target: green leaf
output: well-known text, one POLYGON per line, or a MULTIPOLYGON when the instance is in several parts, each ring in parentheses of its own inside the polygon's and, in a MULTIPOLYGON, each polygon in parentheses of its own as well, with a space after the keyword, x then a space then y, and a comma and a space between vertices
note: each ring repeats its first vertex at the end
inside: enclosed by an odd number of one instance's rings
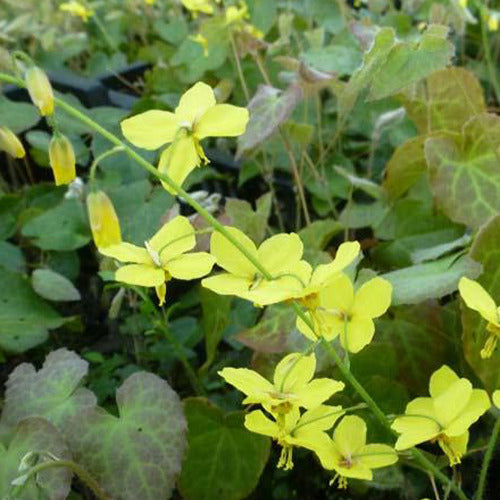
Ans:
POLYGON ((0 241, 0 266, 7 270, 20 273, 24 271, 25 267, 25 261, 24 256, 21 250, 16 246, 8 242, 0 241))
POLYGON ((87 244, 90 240, 90 233, 83 204, 79 200, 73 199, 63 199, 59 204, 40 215, 29 220, 22 228, 22 233, 25 237, 32 238, 35 245, 44 250, 54 250, 63 251, 74 250, 87 244))
POLYGON ((238 138, 238 146, 236 158, 240 158, 244 152, 252 149, 260 144, 277 131, 278 127, 289 118, 295 108, 302 98, 302 91, 298 85, 290 85, 285 91, 266 85, 259 85, 257 92, 252 98, 247 106, 250 113, 250 118, 244 134, 238 138))
POLYGON ((254 0, 248 4, 250 12, 250 22, 265 34, 270 30, 276 20, 277 10, 277 0, 254 0))
POLYGON ((182 405, 177 395, 164 380, 150 373, 138 372, 130 376, 117 391, 118 416, 113 416, 99 407, 89 408, 79 413, 72 421, 72 430, 69 440, 76 461, 92 474, 105 491, 113 498, 124 500, 168 500, 174 487, 175 478, 179 474, 185 447, 186 422, 182 405))
POLYGON ((40 116, 36 108, 32 105, 27 103, 11 101, 4 96, 0 94, 0 124, 9 127, 14 133, 18 134, 26 130, 33 128, 40 120, 40 116))
POLYGON ((439 131, 460 132, 464 124, 474 116, 486 112, 486 107, 483 90, 477 77, 471 72, 464 68, 450 67, 430 75, 414 89, 403 94, 401 98, 408 114, 418 128, 421 135, 439 131))
POLYGON ((52 301, 77 301, 81 299, 80 293, 71 282, 70 280, 60 274, 48 269, 38 269, 33 272, 31 279, 33 288, 38 295, 52 301))
POLYGON ((178 15, 175 19, 167 23, 161 19, 156 20, 153 25, 154 29, 159 36, 164 40, 175 45, 180 44, 188 35, 188 27, 184 17, 178 15))
POLYGON ((233 198, 226 198, 225 211, 231 220, 231 224, 237 227, 250 237, 253 241, 259 244, 264 238, 268 223, 267 222, 271 212, 272 194, 266 193, 256 200, 256 210, 254 211, 250 203, 244 200, 233 198))
MULTIPOLYGON (((21 460, 29 453, 49 453, 61 460, 72 459, 69 451, 62 437, 54 426, 42 418, 28 418, 19 423, 14 430, 13 436, 7 449, 0 442, 0 499, 15 498, 10 496, 15 488, 11 487, 11 482, 23 474, 18 470, 21 460)), ((64 500, 70 492, 71 486, 72 473, 67 468, 54 468, 36 475, 36 482, 33 477, 23 486, 21 495, 14 497, 22 500, 64 500)))
POLYGON ((415 304, 429 299, 440 298, 457 290, 459 280, 463 275, 473 279, 481 273, 481 265, 467 256, 463 256, 459 253, 433 262, 416 265, 384 274, 383 278, 388 280, 393 286, 392 305, 405 304, 415 304))
POLYGON ((66 321, 41 298, 34 293, 28 281, 18 274, 10 272, 0 268, 0 347, 6 351, 20 353, 32 348, 46 341, 48 337, 48 330, 62 325, 66 321))
POLYGON ((470 119, 464 127, 460 139, 446 136, 431 138, 426 141, 425 150, 429 173, 430 184, 437 203, 447 216, 454 221, 466 224, 477 229, 492 216, 500 213, 500 175, 498 149, 500 145, 500 119, 497 115, 483 114, 470 119))
POLYGON ((339 76, 351 75, 361 64, 361 57, 360 50, 354 45, 331 45, 324 47, 310 49, 300 55, 300 59, 309 66, 319 71, 333 73, 339 76))
MULTIPOLYGON (((463 348, 466 359, 476 374, 482 381, 486 389, 490 392, 500 388, 500 372, 498 368, 500 363, 500 349, 497 348, 490 359, 481 359, 480 353, 490 333, 486 331, 486 321, 475 311, 468 308, 462 303, 463 348)), ((500 241, 500 216, 496 216, 488 221, 480 230, 475 239, 469 253, 469 257, 480 263, 483 268, 483 272, 477 280, 497 302, 500 295, 500 268, 499 263, 500 241)))
POLYGON ((202 317, 201 322, 205 337, 205 342, 207 358, 201 370, 205 370, 211 365, 215 358, 218 345, 226 328, 230 322, 230 318, 229 314, 231 309, 232 297, 219 295, 206 288, 200 287, 200 295, 202 310, 202 317))
POLYGON ((417 43, 397 43, 389 52, 387 58, 377 69, 371 85, 369 97, 374 100, 390 96, 411 84, 419 81, 434 72, 442 69, 450 63, 454 53, 454 45, 447 40, 448 27, 439 25, 430 25, 422 35, 417 43))
POLYGON ((238 500, 246 498, 256 486, 269 455, 270 439, 250 432, 243 426, 244 412, 236 412, 225 414, 207 400, 200 398, 191 398, 185 401, 185 409, 188 422, 188 451, 183 466, 179 484, 180 493, 187 500, 238 500))
POLYGON ((16 367, 9 377, 6 386, 5 402, 0 423, 7 428, 11 428, 27 417, 44 417, 53 424, 67 437, 76 430, 70 424, 71 418, 80 414, 87 408, 93 408, 96 403, 96 399, 92 392, 80 387, 82 379, 88 374, 88 363, 72 352, 63 348, 52 352, 48 355, 41 369, 38 372, 32 364, 24 363, 16 367))

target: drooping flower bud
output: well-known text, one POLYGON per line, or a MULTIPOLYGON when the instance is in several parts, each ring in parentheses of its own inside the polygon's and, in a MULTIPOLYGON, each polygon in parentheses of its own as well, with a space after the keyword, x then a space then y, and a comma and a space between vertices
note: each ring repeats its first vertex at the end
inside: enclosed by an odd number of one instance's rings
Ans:
POLYGON ((99 248, 104 248, 112 245, 116 245, 122 242, 119 220, 113 205, 108 196, 102 191, 97 191, 89 194, 87 198, 87 207, 91 230, 95 244, 99 248))
POLYGON ((75 154, 71 143, 67 137, 60 133, 53 136, 49 145, 49 157, 50 165, 53 171, 56 185, 69 184, 76 178, 76 163, 75 154))
POLYGON ((17 136, 8 128, 4 126, 0 126, 0 151, 4 151, 14 158, 22 158, 26 155, 25 150, 21 142, 17 136))
POLYGON ((34 104, 38 107, 39 111, 42 116, 47 116, 52 114, 54 110, 54 100, 52 87, 46 73, 40 68, 36 66, 32 66, 25 72, 25 83, 31 99, 34 104))

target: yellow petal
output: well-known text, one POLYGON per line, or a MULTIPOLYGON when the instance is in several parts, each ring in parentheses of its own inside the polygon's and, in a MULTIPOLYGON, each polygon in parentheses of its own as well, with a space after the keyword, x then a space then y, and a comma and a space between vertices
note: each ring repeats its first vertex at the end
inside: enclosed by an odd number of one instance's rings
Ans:
POLYGON ((162 262, 166 262, 194 248, 196 244, 194 228, 186 217, 182 216, 177 216, 162 226, 162 227, 148 242, 152 249, 160 255, 162 262))
POLYGON ((294 233, 289 234, 280 234, 273 236, 262 243, 258 250, 258 258, 266 270, 274 276, 279 276, 280 273, 293 271, 294 266, 300 261, 303 253, 303 244, 299 236, 294 233))
POLYGON ((0 151, 4 151, 14 158, 21 158, 25 157, 26 153, 24 148, 21 142, 17 136, 8 128, 4 126, 0 126, 0 151))
POLYGON ((459 291, 462 298, 468 307, 480 313, 484 318, 493 323, 499 324, 499 318, 497 312, 497 308, 494 301, 485 289, 477 282, 462 276, 459 283, 459 291))
MULTIPOLYGON (((158 167, 159 172, 168 175, 178 186, 182 186, 185 179, 194 168, 200 165, 201 160, 192 136, 178 137, 161 155, 158 167)), ((166 182, 162 182, 164 188, 172 194, 176 194, 174 189, 171 188, 166 182)))
POLYGON ((351 311, 353 315, 359 315, 366 318, 377 318, 386 312, 390 305, 392 292, 392 286, 389 281, 377 277, 363 284, 355 294, 354 301, 351 311))
POLYGON ((121 126, 122 132, 128 141, 138 147, 150 150, 154 150, 159 148, 165 144, 173 141, 179 128, 175 115, 170 112, 159 110, 150 110, 126 119, 121 122, 121 126))
POLYGON ((343 418, 336 428, 333 435, 333 441, 341 454, 345 457, 354 455, 364 447, 366 443, 366 424, 360 417, 353 415, 348 415, 343 418))
POLYGON ((259 410, 251 412, 245 416, 245 427, 252 432, 272 437, 273 438, 277 438, 280 432, 280 430, 277 424, 265 416, 263 412, 259 410))
POLYGON ((115 274, 115 280, 133 285, 149 287, 160 287, 165 281, 165 272, 161 269, 141 264, 129 264, 118 269, 115 274))
POLYGON ((450 425, 448 425, 445 432, 449 436, 457 436, 463 433, 485 413, 490 408, 491 404, 490 399, 486 391, 479 389, 473 389, 471 396, 465 407, 458 417, 453 420, 450 425))
POLYGON ((318 431, 325 431, 330 429, 340 417, 346 414, 341 406, 321 405, 308 410, 303 414, 293 430, 293 434, 298 437, 305 432, 310 432, 311 430, 318 431))
POLYGON ((159 301, 159 305, 160 307, 164 305, 165 301, 166 293, 166 282, 165 282, 160 285, 155 287, 155 290, 159 301))
POLYGON ((326 287, 319 293, 321 306, 326 309, 349 312, 353 303, 354 297, 354 291, 352 283, 349 277, 344 274, 339 274, 337 278, 327 287, 326 287))
POLYGON ((468 431, 458 436, 448 437, 447 435, 438 439, 438 444, 442 449, 449 459, 450 465, 453 466, 459 464, 462 456, 466 453, 469 436, 469 432, 468 431))
POLYGON ((38 107, 39 111, 42 116, 48 116, 53 114, 54 110, 54 103, 53 90, 49 80, 45 72, 40 67, 33 66, 28 69, 25 74, 25 81, 27 90, 34 105, 38 107))
POLYGON ((436 398, 446 391, 450 386, 459 380, 459 378, 456 374, 451 368, 446 365, 444 365, 432 374, 430 380, 429 386, 429 390, 431 397, 436 398))
POLYGON ((195 127, 195 133, 198 139, 202 139, 206 137, 232 137, 242 135, 245 131, 246 126, 249 118, 248 110, 246 108, 234 106, 229 104, 217 104, 206 111, 201 117, 195 127))
MULTIPOLYGON (((215 258, 218 265, 230 273, 239 276, 252 279, 256 273, 256 269, 244 255, 223 235, 215 230, 211 237, 210 249, 212 254, 215 258)), ((255 245, 251 239, 246 236, 243 232, 238 229, 231 227, 225 227, 226 231, 253 256, 257 259, 257 250, 255 245)))
POLYGON ((278 279, 270 281, 263 279, 253 282, 248 290, 243 297, 261 306, 277 303, 295 297, 302 287, 301 282, 294 276, 290 275, 284 276, 278 279))
POLYGON ((370 319, 355 316, 351 321, 347 322, 346 327, 341 329, 340 336, 342 347, 352 353, 357 353, 370 343, 373 338, 375 327, 373 321, 370 319))
POLYGON ((283 358, 278 364, 275 369, 274 376, 274 385, 280 392, 293 393, 300 391, 313 377, 316 369, 316 358, 313 352, 307 356, 300 353, 291 353, 283 358))
POLYGON ((320 405, 330 398, 335 393, 342 390, 345 387, 343 383, 331 379, 323 378, 318 379, 314 379, 295 393, 301 406, 310 409, 314 408, 320 405))
POLYGON ((495 406, 499 409, 500 409, 500 390, 495 390, 492 396, 492 399, 495 406))
POLYGON ((266 394, 274 391, 273 385, 258 373, 252 370, 244 368, 225 368, 217 373, 226 380, 226 382, 230 384, 248 396, 263 396, 266 394))
POLYGON ((57 134, 52 137, 49 146, 49 160, 54 176, 56 185, 62 185, 71 183, 76 178, 76 163, 74 150, 71 143, 67 137, 61 134, 57 134))
POLYGON ((181 124, 185 122, 186 126, 194 124, 197 120, 201 118, 209 108, 215 106, 216 102, 213 90, 210 86, 202 82, 198 82, 183 94, 175 111, 176 117, 181 124))
POLYGON ((360 246, 359 242, 355 241, 353 242, 345 242, 340 245, 332 262, 328 264, 319 265, 315 270, 311 279, 311 282, 320 284, 325 283, 330 279, 350 265, 357 257, 360 251, 360 246))
POLYGON ((174 278, 179 279, 188 280, 200 278, 210 273, 215 261, 214 257, 207 253, 203 252, 197 252, 193 253, 189 253, 181 255, 167 262, 167 270, 174 278))
POLYGON ((369 444, 364 446, 356 457, 361 460, 362 465, 370 469, 374 469, 388 466, 398 462, 398 456, 394 449, 387 445, 379 444, 369 444))
POLYGON ((252 282, 246 278, 237 276, 227 273, 222 273, 202 280, 202 286, 203 286, 221 295, 233 295, 246 298, 246 294, 252 282))
POLYGON ((449 425, 465 408, 472 395, 472 384, 466 379, 462 378, 454 383, 445 391, 436 398, 433 398, 435 411, 439 421, 445 427, 449 425))
POLYGON ((91 192, 87 197, 87 207, 90 225, 95 244, 99 248, 120 244, 122 240, 120 226, 116 212, 112 203, 108 196, 101 190, 96 192, 91 192))
MULTIPOLYGON (((296 326, 299 331, 305 336, 309 339, 313 341, 316 341, 320 332, 318 331, 318 336, 301 317, 297 317, 296 326)), ((313 324, 314 326, 314 320, 311 314, 312 313, 306 312, 306 315, 313 324)), ((318 330, 317 328, 315 329, 318 330)))
POLYGON ((113 245, 102 248, 99 248, 99 252, 106 256, 111 257, 122 262, 127 262, 147 264, 151 265, 152 261, 146 249, 126 242, 123 242, 117 245, 113 245))

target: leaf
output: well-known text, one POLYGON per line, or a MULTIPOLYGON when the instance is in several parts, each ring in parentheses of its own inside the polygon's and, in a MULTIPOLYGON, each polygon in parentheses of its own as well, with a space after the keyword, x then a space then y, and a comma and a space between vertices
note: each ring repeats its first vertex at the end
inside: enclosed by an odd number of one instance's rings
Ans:
POLYGON ((90 233, 83 204, 79 200, 73 199, 65 199, 54 207, 49 209, 42 214, 31 219, 22 227, 22 234, 29 238, 33 238, 33 244, 44 250, 52 250, 65 251, 74 250, 87 244, 90 240, 90 233))
POLYGON ((415 304, 429 299, 440 298, 457 290, 459 280, 463 275, 473 279, 481 273, 481 265, 467 256, 462 256, 458 253, 429 263, 420 264, 383 274, 383 278, 388 280, 393 285, 392 305, 407 304, 415 304))
MULTIPOLYGON (((498 369, 500 361, 500 349, 497 348, 490 359, 481 359, 480 352, 490 334, 486 330, 486 321, 475 311, 468 308, 462 303, 463 348, 466 359, 476 374, 482 381, 486 389, 490 392, 500 388, 500 370, 498 369)), ((469 257, 480 263, 483 268, 483 272, 477 280, 497 302, 500 295, 500 268, 499 264, 500 248, 500 216, 496 216, 488 221, 480 230, 473 243, 469 253, 469 257)))
POLYGON ((259 198, 256 203, 256 210, 254 211, 250 203, 246 201, 235 198, 226 198, 225 210, 226 214, 230 219, 230 224, 235 226, 241 230, 251 238, 257 244, 261 243, 264 238, 268 223, 267 222, 271 212, 272 194, 268 192, 259 198))
POLYGON ((289 118, 295 108, 302 98, 302 91, 298 85, 290 85, 285 91, 266 85, 259 85, 257 92, 249 102, 248 107, 250 118, 244 134, 238 138, 238 146, 236 156, 237 159, 241 157, 243 153, 257 146, 263 142, 275 132, 281 124, 289 118))
POLYGON ((348 180, 349 182, 354 188, 359 189, 375 199, 379 199, 383 198, 385 194, 383 188, 376 183, 368 179, 360 177, 339 166, 334 167, 335 172, 336 172, 348 180))
POLYGON ((65 321, 59 314, 37 295, 33 291, 28 281, 18 274, 0 268, 0 348, 9 352, 21 353, 46 341, 48 337, 48 330, 61 326, 65 321))
POLYGON ((361 58, 360 51, 354 44, 346 45, 337 44, 319 48, 312 48, 301 54, 300 58, 304 63, 318 71, 325 72, 334 73, 340 76, 350 75, 358 68, 361 63, 361 58))
POLYGON ((423 176, 427 169, 424 146, 428 136, 423 135, 412 138, 396 148, 385 168, 385 177, 383 182, 383 186, 392 199, 398 198, 405 194, 410 187, 423 176))
POLYGON ((232 297, 219 295, 206 288, 200 287, 200 295, 202 310, 202 317, 201 322, 205 337, 205 342, 207 358, 200 370, 204 372, 214 361, 218 345, 226 328, 230 323, 230 318, 229 314, 231 309, 232 297))
POLYGON ((425 151, 429 172, 429 178, 432 191, 437 203, 447 216, 454 221, 466 224, 476 229, 486 222, 491 216, 500 212, 500 178, 499 159, 497 149, 500 145, 500 119, 497 115, 483 114, 470 119, 463 128, 461 137, 457 139, 445 136, 427 139, 425 146, 425 151))
POLYGON ((185 447, 186 422, 182 405, 177 395, 164 380, 150 373, 138 372, 130 376, 117 391, 116 396, 119 415, 116 417, 98 407, 87 408, 72 419, 73 431, 69 437, 70 445, 76 461, 89 471, 107 493, 115 500, 168 500, 174 487, 174 481, 180 470, 185 447))
POLYGON ((460 132, 464 124, 474 116, 486 112, 486 107, 483 90, 477 77, 471 71, 457 67, 450 67, 430 75, 414 89, 403 94, 401 98, 409 116, 417 126, 421 135, 439 131, 460 132))
POLYGON ((243 426, 244 412, 236 412, 225 414, 208 400, 200 398, 191 398, 186 400, 185 409, 188 422, 188 451, 183 466, 179 482, 179 488, 182 495, 186 500, 238 500, 246 498, 256 486, 268 458, 270 446, 270 439, 250 432, 243 426))
MULTIPOLYGON (((15 498, 8 495, 12 491, 11 482, 18 477, 22 474, 18 471, 21 460, 29 453, 49 453, 61 460, 72 459, 69 451, 62 437, 55 427, 46 420, 39 418, 29 418, 20 422, 14 430, 13 437, 7 449, 0 442, 0 499, 15 498)), ((64 500, 70 492, 72 474, 67 468, 55 468, 37 474, 36 481, 32 478, 24 485, 18 499, 23 500, 64 500)))
POLYGON ((24 256, 20 248, 8 242, 0 241, 0 266, 7 270, 20 273, 24 271, 26 263, 25 262, 24 256))
POLYGON ((370 90, 369 98, 375 100, 390 96, 411 84, 419 81, 434 72, 442 69, 450 63, 454 53, 454 45, 447 40, 448 32, 448 27, 439 25, 430 25, 421 36, 419 41, 415 43, 397 43, 390 51, 385 61, 378 67, 373 79, 370 90))
POLYGON ((250 12, 250 20, 253 25, 261 30, 265 35, 270 30, 276 20, 277 10, 277 0, 254 0, 248 5, 250 12))
POLYGON ((9 127, 14 133, 18 134, 34 127, 40 121, 40 116, 37 110, 33 105, 23 102, 18 102, 12 101, 0 94, 0 124, 9 127))
POLYGON ((422 262, 433 260, 438 258, 452 251, 465 246, 471 241, 471 236, 467 233, 462 236, 452 241, 439 244, 431 247, 418 249, 412 252, 411 256, 413 263, 418 264, 422 262))
POLYGON ((13 427, 26 417, 44 417, 57 427, 66 437, 74 430, 69 423, 71 417, 78 415, 86 408, 95 406, 96 399, 92 392, 80 387, 81 381, 88 373, 88 364, 76 354, 63 348, 52 352, 48 355, 41 369, 38 372, 32 364, 24 363, 16 367, 9 377, 6 386, 5 402, 0 423, 6 427, 13 427))
POLYGON ((71 282, 70 280, 60 274, 49 269, 36 269, 32 275, 32 286, 36 293, 42 297, 52 301, 77 301, 81 299, 80 293, 71 282))
POLYGON ((236 335, 237 340, 254 351, 268 353, 282 353, 286 351, 287 341, 287 337, 295 325, 296 320, 293 314, 291 316, 289 307, 285 305, 274 305, 267 307, 262 317, 256 325, 243 331, 236 335))

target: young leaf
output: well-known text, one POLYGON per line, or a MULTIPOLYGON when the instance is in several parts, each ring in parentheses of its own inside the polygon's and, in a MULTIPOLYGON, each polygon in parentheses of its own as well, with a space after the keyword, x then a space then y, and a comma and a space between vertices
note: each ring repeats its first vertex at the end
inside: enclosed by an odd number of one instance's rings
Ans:
POLYGON ((38 295, 52 301, 77 301, 81 299, 80 293, 71 282, 70 280, 60 274, 48 269, 38 269, 33 272, 31 279, 33 288, 38 295))
POLYGON ((236 412, 225 414, 206 399, 198 398, 189 398, 184 405, 188 422, 188 451, 183 466, 179 484, 179 488, 184 499, 189 500, 238 500, 246 498, 256 486, 269 455, 270 440, 266 437, 251 433, 243 426, 244 412, 236 412))

